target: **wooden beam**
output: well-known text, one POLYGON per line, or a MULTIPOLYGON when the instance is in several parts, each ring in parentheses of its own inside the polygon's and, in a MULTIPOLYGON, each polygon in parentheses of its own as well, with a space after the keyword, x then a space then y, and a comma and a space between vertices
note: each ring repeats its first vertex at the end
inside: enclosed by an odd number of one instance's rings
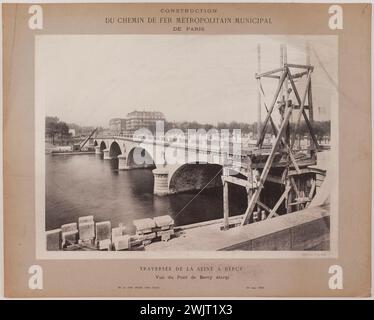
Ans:
POLYGON ((283 194, 281 196, 276 204, 269 214, 267 218, 268 219, 273 217, 276 213, 279 207, 285 199, 289 192, 291 188, 290 185, 287 185, 285 190, 283 194))
MULTIPOLYGON (((266 103, 266 99, 264 91, 262 86, 261 81, 259 78, 257 82, 258 84, 258 88, 259 90, 262 95, 264 106, 267 112, 269 113, 269 110, 266 103)), ((272 118, 271 114, 269 119, 275 136, 277 135, 278 131, 278 129, 272 118)))
POLYGON ((310 189, 309 196, 308 194, 309 199, 312 199, 316 186, 316 182, 313 178, 312 182, 311 191, 310 189))
MULTIPOLYGON (((258 137, 260 136, 261 132, 261 125, 262 127, 261 121, 262 123, 261 117, 262 119, 261 112, 261 94, 262 93, 258 92, 257 99, 258 99, 257 104, 257 133, 258 137)), ((261 70, 261 47, 259 43, 257 46, 257 54, 258 62, 257 69, 260 74, 261 70)), ((259 78, 258 81, 260 81, 259 78)))
POLYGON ((308 71, 303 71, 305 72, 296 73, 292 75, 293 80, 294 79, 303 77, 303 76, 308 74, 308 71))
POLYGON ((314 133, 314 130, 305 112, 305 110, 303 110, 303 116, 306 123, 309 131, 310 133, 315 146, 315 148, 318 152, 320 150, 320 146, 319 145, 316 137, 314 133))
POLYGON ((281 78, 279 81, 278 86, 276 90, 276 92, 270 105, 268 113, 265 119, 261 134, 258 140, 257 146, 261 147, 266 133, 266 127, 272 112, 273 112, 274 107, 277 100, 284 81, 287 75, 287 71, 284 71, 282 74, 281 78))
POLYGON ((294 157, 293 152, 290 146, 287 143, 287 146, 289 154, 291 161, 292 162, 294 166, 296 171, 299 173, 300 173, 300 169, 295 158, 294 157))
POLYGON ((261 207, 265 210, 269 212, 271 212, 271 209, 263 203, 262 202, 258 200, 257 203, 257 205, 261 207))
POLYGON ((297 124, 296 129, 297 129, 300 123, 302 112, 304 111, 304 107, 311 82, 311 72, 309 69, 306 82, 306 86, 304 91, 300 105, 300 109, 298 114, 297 117, 297 124))
POLYGON ((273 175, 268 175, 266 179, 266 181, 267 181, 279 184, 284 184, 284 182, 283 182, 281 177, 271 176, 273 175))
POLYGON ((280 68, 274 69, 270 71, 262 73, 256 73, 255 75, 256 79, 269 75, 283 71, 284 73, 285 69, 286 68, 282 67, 280 68))
POLYGON ((297 195, 298 198, 300 195, 300 194, 299 190, 295 182, 294 177, 290 177, 290 179, 291 185, 297 195))
MULTIPOLYGON (((312 84, 310 83, 308 91, 308 105, 309 115, 309 119, 311 123, 312 125, 314 121, 313 109, 313 105, 312 92, 312 84)), ((306 106, 304 106, 304 109, 306 109, 306 106)))
MULTIPOLYGON (((313 126, 314 122, 314 115, 313 106, 312 89, 312 84, 310 83, 308 91, 308 103, 310 107, 308 110, 309 112, 309 120, 312 126, 313 126)), ((310 141, 310 148, 312 145, 312 141, 310 141)))
MULTIPOLYGON (((300 105, 294 105, 294 109, 297 110, 301 109, 300 108, 300 105)), ((309 105, 304 105, 304 110, 309 110, 310 106, 309 108, 309 105)))
MULTIPOLYGON (((308 128, 310 134, 312 138, 317 150, 320 150, 319 145, 314 133, 314 131, 305 112, 305 110, 304 109, 302 113, 303 115, 308 128)), ((299 105, 302 105, 302 103, 296 87, 294 82, 292 78, 290 78, 290 82, 295 95, 299 105)), ((287 68, 287 72, 289 76, 291 74, 289 70, 287 68)))
MULTIPOLYGON (((298 160, 298 164, 300 169, 300 174, 302 174, 303 172, 302 166, 303 167, 315 165, 316 165, 316 161, 311 159, 308 159, 304 160, 298 160)), ((288 166, 287 162, 285 161, 281 161, 283 162, 277 162, 272 165, 275 168, 283 168, 288 166)), ((264 167, 264 163, 262 162, 258 162, 260 163, 253 163, 252 166, 253 169, 261 169, 264 167)), ((293 170, 293 174, 299 174, 296 170, 293 170)), ((292 165, 291 163, 291 167, 293 167, 292 165)))
POLYGON ((285 115, 277 136, 275 141, 272 147, 269 157, 268 157, 263 170, 256 190, 253 195, 245 213, 241 225, 245 225, 251 216, 254 208, 259 198, 262 189, 272 165, 276 152, 276 150, 280 142, 282 136, 290 117, 292 113, 292 106, 288 105, 286 110, 285 115))
MULTIPOLYGON (((281 141, 283 146, 286 146, 290 156, 290 158, 296 170, 299 171, 299 167, 293 155, 292 150, 284 138, 283 136, 281 141)), ((259 89, 262 94, 266 111, 269 113, 269 111, 266 104, 266 99, 264 91, 260 80, 257 80, 259 89)), ((275 136, 277 135, 279 130, 278 129, 273 120, 271 114, 269 119, 271 123, 273 131, 275 136)))
POLYGON ((311 201, 310 200, 310 199, 306 197, 304 198, 297 198, 294 200, 298 200, 296 202, 288 204, 291 206, 293 206, 303 204, 311 201))
POLYGON ((314 67, 310 65, 306 65, 294 64, 287 64, 289 63, 285 64, 285 66, 292 68, 298 68, 312 70, 314 69, 314 67))
POLYGON ((248 180, 237 178, 238 177, 228 176, 222 176, 222 180, 225 182, 226 182, 242 186, 242 187, 251 188, 252 188, 252 182, 251 184, 248 180))
POLYGON ((224 230, 230 229, 229 228, 229 201, 228 188, 228 184, 229 183, 225 182, 223 188, 223 203, 224 209, 223 226, 224 230))
POLYGON ((272 75, 264 75, 263 77, 269 78, 280 79, 280 76, 272 75))
POLYGON ((295 94, 300 105, 300 107, 299 111, 297 115, 297 119, 295 127, 292 138, 291 147, 292 149, 294 146, 294 145, 296 138, 296 132, 297 132, 300 125, 301 116, 304 110, 305 101, 306 101, 307 94, 311 80, 311 72, 309 69, 306 83, 306 85, 301 101, 300 100, 299 102, 300 98, 297 91, 294 88, 295 94))
POLYGON ((316 182, 313 178, 312 180, 312 184, 311 189, 308 196, 309 200, 307 204, 306 203, 306 207, 307 205, 308 207, 311 202, 313 198, 313 195, 315 191, 316 187, 316 182))

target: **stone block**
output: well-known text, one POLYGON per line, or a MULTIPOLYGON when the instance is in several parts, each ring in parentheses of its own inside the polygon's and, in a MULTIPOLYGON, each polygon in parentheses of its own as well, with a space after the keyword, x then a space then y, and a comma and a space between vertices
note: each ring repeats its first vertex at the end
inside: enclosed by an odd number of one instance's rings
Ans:
POLYGON ((156 195, 163 196, 169 194, 168 179, 168 170, 164 168, 157 168, 152 171, 154 175, 154 194, 156 195))
POLYGON ((151 228, 153 229, 148 229, 138 230, 136 231, 136 235, 142 235, 152 233, 153 230, 154 232, 155 228, 151 228))
POLYGON ((163 215, 165 216, 160 216, 156 217, 153 219, 157 227, 161 228, 161 230, 166 230, 170 228, 170 227, 174 225, 174 220, 168 215, 163 215))
POLYGON ((142 242, 143 246, 147 246, 147 245, 151 244, 152 241, 150 240, 145 240, 142 242))
POLYGON ((94 243, 92 242, 94 242, 92 238, 88 238, 90 239, 78 239, 78 244, 85 246, 86 246, 90 247, 94 245, 94 243))
POLYGON ((94 238, 95 236, 95 226, 94 222, 89 222, 85 223, 80 223, 79 226, 79 238, 82 240, 89 240, 94 238))
POLYGON ((153 233, 143 234, 144 235, 139 235, 139 239, 143 240, 141 241, 148 240, 154 240, 152 239, 156 238, 156 234, 154 231, 153 233))
POLYGON ((137 233, 147 233, 152 232, 152 229, 156 227, 155 221, 153 219, 147 218, 143 218, 145 219, 138 219, 133 221, 134 226, 135 225, 137 233))
POLYGON ((78 240, 78 230, 73 230, 75 231, 62 232, 62 244, 63 246, 67 246, 72 244, 76 244, 78 240))
POLYGON ((112 159, 110 155, 110 149, 107 149, 103 150, 104 158, 103 156, 104 160, 110 160, 112 159))
POLYGON ((171 230, 159 231, 157 232, 157 236, 160 237, 164 236, 162 235, 167 235, 171 236, 174 235, 174 229, 169 229, 171 230))
POLYGON ((124 250, 128 250, 130 246, 130 236, 128 235, 123 235, 121 236, 115 237, 113 242, 114 248, 117 251, 124 250))
POLYGON ((161 235, 161 241, 165 241, 166 242, 170 240, 171 236, 169 233, 165 233, 161 235))
POLYGON ((62 233, 67 232, 78 230, 77 225, 78 224, 74 222, 74 223, 65 224, 61 226, 61 231, 62 233))
POLYGON ((102 240, 98 242, 98 249, 101 250, 105 250, 110 251, 111 249, 111 247, 112 243, 110 239, 104 239, 106 240, 102 240))
POLYGON ((46 232, 46 242, 47 250, 50 251, 56 251, 61 249, 62 243, 62 234, 61 229, 55 229, 46 232))
POLYGON ((135 238, 137 239, 131 237, 130 242, 130 248, 133 249, 133 248, 138 246, 141 245, 142 245, 142 240, 138 238, 135 238))
POLYGON ((83 216, 78 218, 78 225, 91 222, 94 222, 94 218, 91 214, 91 216, 83 216))
POLYGON ((105 221, 103 222, 97 222, 95 226, 96 241, 103 241, 101 240, 111 239, 111 222, 109 221, 105 221))
POLYGON ((121 227, 112 228, 111 233, 112 243, 114 239, 119 236, 125 235, 125 227, 123 227, 119 226, 121 227))

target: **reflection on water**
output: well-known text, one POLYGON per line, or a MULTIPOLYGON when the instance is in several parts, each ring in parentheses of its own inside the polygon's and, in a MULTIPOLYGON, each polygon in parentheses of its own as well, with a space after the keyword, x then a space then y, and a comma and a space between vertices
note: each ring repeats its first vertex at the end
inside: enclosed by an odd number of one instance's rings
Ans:
MULTIPOLYGON (((212 219, 223 218, 222 188, 206 189, 179 214, 180 210, 195 196, 196 192, 159 197, 153 195, 153 175, 151 170, 143 169, 138 169, 126 171, 117 171, 118 160, 106 161, 96 155, 62 155, 56 156, 46 155, 46 229, 48 230, 60 227, 63 224, 77 221, 79 216, 93 215, 96 221, 110 220, 113 226, 122 223, 133 232, 132 220, 141 218, 158 216, 167 214, 175 218, 176 225, 183 225, 212 219)), ((229 189, 230 205, 230 215, 236 215, 244 212, 247 204, 245 189, 231 185, 229 189)))

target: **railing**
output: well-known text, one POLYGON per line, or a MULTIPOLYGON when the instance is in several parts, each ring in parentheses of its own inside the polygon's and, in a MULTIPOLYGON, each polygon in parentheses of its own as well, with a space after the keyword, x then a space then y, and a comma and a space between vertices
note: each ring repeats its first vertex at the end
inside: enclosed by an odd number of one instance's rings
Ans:
MULTIPOLYGON (((234 160, 238 161, 240 157, 243 167, 247 156, 259 150, 256 145, 245 145, 241 144, 239 153, 230 152, 230 147, 233 147, 235 143, 230 142, 228 147, 219 145, 212 145, 212 142, 219 142, 219 140, 213 139, 208 140, 206 144, 204 145, 197 143, 192 142, 185 139, 170 139, 166 139, 165 136, 154 138, 153 136, 151 139, 144 136, 134 137, 133 135, 125 134, 121 134, 117 135, 105 135, 97 136, 96 139, 127 139, 136 142, 150 144, 161 144, 164 146, 170 146, 172 143, 172 147, 185 149, 187 151, 193 151, 199 153, 206 153, 208 157, 211 156, 219 156, 226 155, 227 159, 224 160, 231 164, 234 160), (217 146, 217 148, 213 147, 217 146)), ((306 151, 310 151, 308 147, 303 147, 299 149, 297 148, 294 150, 300 152, 306 151)), ((263 145, 261 149, 263 151, 271 148, 271 144, 267 145, 263 145)))

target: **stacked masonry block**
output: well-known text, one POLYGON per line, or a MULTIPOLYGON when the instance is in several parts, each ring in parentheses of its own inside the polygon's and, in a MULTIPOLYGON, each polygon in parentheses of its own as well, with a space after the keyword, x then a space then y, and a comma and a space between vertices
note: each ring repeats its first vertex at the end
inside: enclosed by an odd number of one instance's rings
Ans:
POLYGON ((157 237, 160 237, 162 241, 168 241, 174 234, 174 221, 169 215, 165 215, 163 216, 156 217, 152 220, 154 220, 156 227, 155 229, 157 237))
POLYGON ((134 226, 135 224, 136 230, 136 236, 137 234, 139 240, 143 242, 141 243, 145 246, 151 243, 153 239, 157 238, 156 237, 156 233, 155 231, 156 225, 154 220, 149 218, 145 218, 143 219, 138 219, 133 221, 134 226))
POLYGON ((156 239, 164 241, 169 241, 174 234, 174 220, 168 215, 151 218, 133 220, 136 230, 136 234, 131 236, 125 233, 125 227, 120 223, 118 227, 112 228, 111 221, 95 222, 93 216, 87 216, 79 217, 78 222, 71 223, 62 225, 61 228, 52 230, 46 232, 46 244, 47 250, 70 250, 82 246, 86 246, 89 248, 96 248, 99 250, 105 250, 109 251, 114 250, 118 251, 125 250, 142 250, 147 245, 156 239))
POLYGON ((130 236, 125 234, 125 228, 121 225, 118 226, 120 227, 112 228, 111 237, 111 239, 114 250, 119 251, 125 250, 129 250, 130 248, 130 236))
POLYGON ((78 241, 78 232, 77 223, 68 223, 70 224, 65 224, 61 226, 62 238, 62 248, 64 248, 70 245, 73 245, 77 243, 78 241))
POLYGON ((97 222, 95 225, 95 232, 96 236, 95 241, 97 246, 99 250, 105 250, 110 251, 112 242, 111 241, 112 230, 111 227, 111 222, 109 221, 105 221, 101 222, 97 222))
POLYGON ((95 224, 93 216, 82 216, 84 217, 79 217, 78 222, 79 237, 79 241, 80 243, 89 244, 93 244, 95 237, 95 224))
POLYGON ((47 250, 50 251, 54 251, 61 250, 62 240, 62 234, 61 229, 55 229, 46 232, 46 238, 47 250))

